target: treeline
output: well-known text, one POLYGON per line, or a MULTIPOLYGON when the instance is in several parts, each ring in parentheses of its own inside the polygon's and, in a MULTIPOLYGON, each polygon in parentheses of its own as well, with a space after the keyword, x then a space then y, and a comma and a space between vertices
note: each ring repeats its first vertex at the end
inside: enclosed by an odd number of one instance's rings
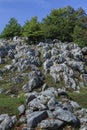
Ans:
POLYGON ((22 27, 15 18, 11 18, 8 23, 3 30, 0 36, 1 37, 9 39, 9 38, 13 38, 15 36, 20 36, 27 37, 29 42, 35 43, 42 40, 47 39, 58 39, 64 42, 66 41, 69 42, 73 42, 77 43, 81 46, 87 46, 87 15, 85 11, 81 8, 80 8, 77 10, 76 10, 70 6, 68 6, 64 8, 54 9, 53 9, 49 15, 40 22, 39 22, 37 17, 30 18, 32 19, 30 20, 25 22, 25 23, 22 27))

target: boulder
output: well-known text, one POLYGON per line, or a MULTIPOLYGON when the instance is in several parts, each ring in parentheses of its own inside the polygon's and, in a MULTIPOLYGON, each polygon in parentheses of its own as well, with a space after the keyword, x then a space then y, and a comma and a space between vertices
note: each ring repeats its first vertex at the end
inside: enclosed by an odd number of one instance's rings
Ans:
POLYGON ((51 87, 46 90, 41 92, 40 94, 43 96, 49 97, 47 98, 50 99, 50 98, 58 96, 58 92, 57 89, 56 89, 52 87, 51 87))
POLYGON ((51 58, 51 51, 49 49, 49 51, 44 53, 43 56, 44 59, 45 57, 45 61, 46 60, 51 58))
POLYGON ((75 70, 80 72, 83 73, 86 71, 84 69, 85 67, 83 62, 73 61, 69 61, 67 62, 70 67, 72 67, 72 69, 76 69, 75 70))
POLYGON ((51 53, 52 56, 55 56, 59 54, 59 50, 56 48, 52 48, 51 53))
POLYGON ((22 105, 18 107, 19 112, 19 116, 20 115, 24 114, 25 110, 25 106, 23 105, 22 105))
POLYGON ((0 117, 0 121, 1 123, 4 119, 9 118, 9 115, 7 114, 1 114, 0 117))
POLYGON ((57 100, 53 97, 54 98, 52 98, 48 101, 47 105, 49 109, 50 110, 54 110, 56 106, 60 106, 60 105, 57 100))
POLYGON ((26 104, 27 104, 31 101, 36 98, 36 96, 32 94, 33 95, 28 96, 26 100, 26 104))
POLYGON ((27 116, 27 124, 29 128, 35 128, 37 125, 39 123, 43 120, 47 118, 48 116, 46 111, 40 111, 38 112, 34 112, 28 115, 27 116))
POLYGON ((53 64, 53 62, 49 59, 48 59, 43 63, 43 67, 45 71, 46 70, 50 68, 53 64))
POLYGON ((13 122, 11 118, 9 117, 6 118, 2 121, 0 125, 0 129, 3 130, 11 129, 13 125, 13 122))
POLYGON ((83 55, 87 55, 87 47, 83 47, 82 50, 83 55))
POLYGON ((29 89, 29 91, 31 91, 36 88, 40 87, 44 84, 43 83, 44 78, 41 72, 39 71, 32 71, 29 75, 29 79, 30 79, 28 83, 29 89))
POLYGON ((42 128, 40 129, 51 130, 57 130, 61 127, 65 125, 65 123, 64 122, 57 119, 51 119, 47 120, 48 119, 41 121, 42 122, 38 124, 38 127, 42 128))
POLYGON ((40 110, 46 110, 48 108, 39 100, 41 99, 36 98, 34 99, 30 102, 29 101, 28 106, 31 110, 35 111, 40 110))
POLYGON ((65 122, 69 123, 73 125, 73 127, 78 128, 80 127, 80 121, 79 120, 74 114, 67 110, 62 110, 64 109, 57 107, 59 108, 55 108, 57 109, 53 112, 54 117, 65 122))
POLYGON ((11 51, 8 52, 8 57, 12 59, 14 59, 14 53, 11 51))
POLYGON ((42 86, 43 82, 39 77, 32 77, 34 78, 30 79, 29 84, 29 91, 32 91, 34 89, 42 86))

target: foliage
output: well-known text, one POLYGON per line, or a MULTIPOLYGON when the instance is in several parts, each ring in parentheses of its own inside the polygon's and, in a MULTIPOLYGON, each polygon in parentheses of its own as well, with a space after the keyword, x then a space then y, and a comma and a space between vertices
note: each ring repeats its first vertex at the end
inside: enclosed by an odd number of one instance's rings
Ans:
POLYGON ((1 34, 1 38, 2 37, 7 39, 12 38, 15 36, 20 36, 21 34, 21 26, 17 21, 15 18, 11 18, 8 23, 5 27, 1 34))
POLYGON ((74 29, 73 38, 74 42, 77 43, 78 43, 78 45, 82 47, 87 46, 87 30, 83 29, 83 28, 76 25, 74 29))
POLYGON ((42 38, 42 32, 40 27, 40 23, 38 21, 37 17, 33 17, 30 21, 27 21, 23 27, 23 36, 28 37, 29 42, 36 42, 42 38))
POLYGON ((52 39, 57 38, 61 40, 62 41, 72 41, 72 35, 71 35, 73 31, 74 25, 75 23, 73 22, 74 18, 73 13, 74 13, 74 9, 69 6, 68 7, 61 9, 56 9, 52 10, 49 16, 47 16, 44 20, 43 18, 43 23, 44 33, 46 36, 46 38, 50 38, 52 39))

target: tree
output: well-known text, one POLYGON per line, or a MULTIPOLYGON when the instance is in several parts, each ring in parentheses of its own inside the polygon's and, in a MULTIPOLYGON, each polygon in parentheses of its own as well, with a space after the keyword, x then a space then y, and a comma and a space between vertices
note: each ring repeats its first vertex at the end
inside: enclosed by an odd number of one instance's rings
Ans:
POLYGON ((87 29, 86 31, 83 27, 76 25, 74 29, 73 37, 73 41, 79 45, 81 47, 87 46, 87 29))
POLYGON ((73 33, 73 41, 77 43, 79 46, 84 47, 82 46, 87 46, 87 15, 83 9, 81 8, 79 8, 79 9, 75 11, 75 16, 77 19, 75 25, 75 27, 73 33))
POLYGON ((20 36, 21 34, 21 26, 17 21, 15 18, 11 18, 8 23, 5 27, 1 34, 2 37, 7 39, 12 38, 15 36, 20 36))
POLYGON ((38 21, 37 17, 33 17, 32 19, 31 17, 31 20, 26 22, 24 26, 23 27, 23 31, 22 35, 25 37, 28 37, 29 42, 34 42, 35 43, 40 40, 41 40, 43 36, 43 32, 41 30, 41 26, 39 22, 38 21))
POLYGON ((62 41, 71 41, 73 40, 72 35, 74 28, 75 24, 75 20, 73 19, 75 19, 74 14, 75 11, 72 7, 68 6, 66 8, 58 9, 53 9, 50 14, 51 15, 47 16, 44 20, 43 18, 43 23, 42 21, 43 24, 42 28, 44 32, 44 36, 47 38, 51 38, 52 39, 57 38, 62 41))

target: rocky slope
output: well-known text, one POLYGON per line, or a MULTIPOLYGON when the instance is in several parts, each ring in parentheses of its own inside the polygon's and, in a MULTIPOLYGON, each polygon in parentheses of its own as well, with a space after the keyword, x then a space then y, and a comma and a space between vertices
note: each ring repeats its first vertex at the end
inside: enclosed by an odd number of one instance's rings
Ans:
MULTIPOLYGON (((53 40, 52 42, 48 43, 42 43, 42 42, 37 45, 28 45, 24 43, 22 39, 18 39, 13 41, 11 43, 0 39, 0 93, 1 97, 5 95, 9 96, 14 102, 14 98, 18 99, 22 94, 23 100, 21 104, 18 108, 19 114, 14 115, 14 111, 12 114, 8 113, 4 113, 0 109, 0 130, 9 130, 13 129, 18 130, 30 130, 34 129, 38 130, 42 129, 47 130, 87 130, 87 109, 82 107, 83 106, 79 104, 73 99, 75 98, 69 94, 71 93, 75 93, 80 95, 81 90, 85 90, 87 93, 87 47, 81 48, 77 45, 73 43, 63 43, 57 40, 53 40)), ((11 107, 9 103, 9 109, 11 107)), ((4 103, 3 100, 0 100, 2 102, 4 103)), ((4 108, 5 109, 6 105, 4 108)))

